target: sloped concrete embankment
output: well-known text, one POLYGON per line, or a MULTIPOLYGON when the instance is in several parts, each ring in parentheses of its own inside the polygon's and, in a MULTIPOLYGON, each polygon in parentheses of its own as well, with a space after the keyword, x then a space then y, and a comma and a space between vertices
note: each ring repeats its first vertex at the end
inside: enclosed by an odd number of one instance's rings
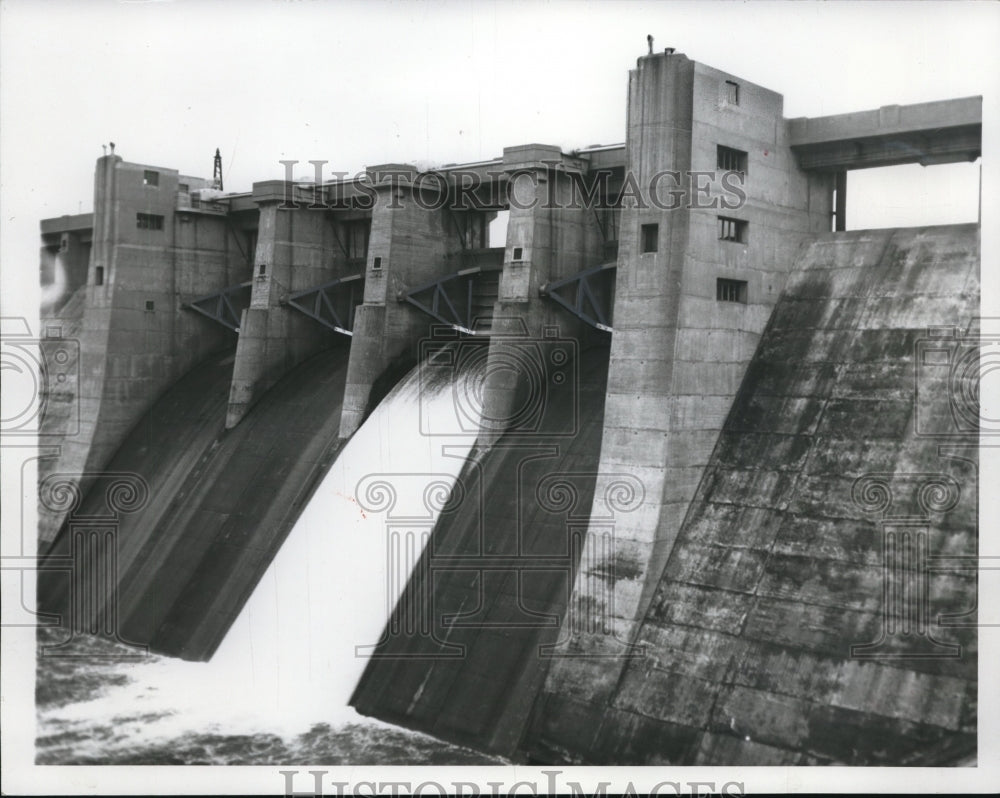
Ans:
POLYGON ((360 713, 502 755, 515 755, 536 696, 552 660, 550 654, 561 649, 559 622, 565 611, 593 499, 600 448, 609 351, 605 346, 586 349, 566 367, 570 376, 551 386, 543 398, 544 413, 530 429, 522 426, 493 440, 488 452, 473 453, 444 507, 422 556, 350 701, 360 713))
POLYGON ((523 746, 536 761, 632 764, 950 764, 975 757, 977 674, 974 571, 962 570, 969 562, 977 553, 977 433, 968 420, 976 417, 978 354, 962 332, 979 311, 979 227, 964 225, 826 234, 808 246, 771 317, 661 577, 635 642, 646 646, 646 657, 602 663, 597 680, 592 663, 566 658, 551 668, 523 746))

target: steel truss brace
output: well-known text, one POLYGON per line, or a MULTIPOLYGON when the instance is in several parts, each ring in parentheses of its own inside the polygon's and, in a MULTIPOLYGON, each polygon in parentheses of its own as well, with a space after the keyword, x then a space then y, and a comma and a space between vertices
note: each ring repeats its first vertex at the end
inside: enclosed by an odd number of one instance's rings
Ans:
POLYGON ((356 274, 331 281, 322 285, 291 294, 287 297, 287 304, 335 332, 349 336, 353 335, 354 308, 363 298, 363 274, 356 274))
POLYGON ((613 261, 586 270, 570 277, 551 282, 543 286, 540 291, 579 318, 597 329, 613 333, 611 298, 596 281, 600 279, 607 281, 606 274, 616 269, 617 263, 613 261))
POLYGON ((218 323, 235 332, 239 332, 242 310, 250 305, 250 292, 251 282, 247 281, 195 299, 184 306, 218 323))

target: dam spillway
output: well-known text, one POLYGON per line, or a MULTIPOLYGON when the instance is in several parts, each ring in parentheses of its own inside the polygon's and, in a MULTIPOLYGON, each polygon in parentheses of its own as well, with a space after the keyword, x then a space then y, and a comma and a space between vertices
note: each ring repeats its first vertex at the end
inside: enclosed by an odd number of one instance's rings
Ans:
MULTIPOLYGON (((568 152, 542 143, 508 147, 498 159, 439 170, 434 204, 415 202, 427 175, 410 164, 382 164, 355 180, 309 185, 262 180, 249 193, 217 196, 195 178, 105 155, 95 174, 95 213, 43 223, 45 251, 60 251, 66 301, 51 316, 80 334, 79 358, 63 364, 73 378, 51 396, 48 431, 57 443, 40 461, 40 610, 85 633, 191 660, 238 654, 277 583, 307 617, 351 582, 374 581, 387 599, 375 639, 357 639, 352 704, 363 714, 520 762, 590 764, 955 764, 976 756, 975 582, 964 571, 977 554, 979 224, 845 232, 846 174, 868 166, 978 159, 981 101, 974 97, 813 119, 785 119, 781 94, 672 52, 641 57, 630 75, 625 144, 568 152), (378 464, 342 490, 339 501, 380 520, 385 570, 339 562, 291 589, 282 545, 319 487, 369 420, 393 410, 384 435, 433 451, 434 470, 378 464), (682 201, 665 206, 654 190, 668 176, 682 201), (503 247, 487 235, 498 213, 509 214, 503 247), (417 510, 399 509, 404 488, 417 510)), ((43 345, 55 356, 72 348, 56 323, 43 345)))
MULTIPOLYGON (((148 502, 138 512, 123 514, 117 537, 116 611, 121 639, 169 655, 202 661, 212 655, 333 458, 339 445, 340 404, 331 398, 342 394, 347 352, 341 348, 316 355, 296 369, 259 404, 245 425, 228 432, 222 428, 233 361, 232 351, 200 365, 168 391, 132 431, 110 463, 107 475, 140 475, 148 502)), ((66 605, 66 580, 54 580, 48 589, 43 581, 39 605, 43 610, 66 605)), ((79 514, 100 516, 112 476, 99 480, 79 514)), ((63 556, 73 545, 74 528, 68 527, 52 549, 51 557, 63 556)), ((79 608, 97 617, 107 613, 109 597, 101 594, 93 605, 79 608)))
POLYGON ((582 547, 584 530, 581 521, 593 502, 598 463, 608 361, 606 346, 583 351, 573 369, 579 378, 569 378, 545 396, 547 419, 528 433, 504 435, 462 469, 459 485, 441 516, 408 585, 384 635, 351 700, 361 713, 498 753, 513 755, 524 730, 536 695, 560 642, 559 618, 564 618, 582 547), (562 420, 575 416, 570 433, 559 435, 562 420), (407 628, 399 624, 404 615, 418 620, 407 628))

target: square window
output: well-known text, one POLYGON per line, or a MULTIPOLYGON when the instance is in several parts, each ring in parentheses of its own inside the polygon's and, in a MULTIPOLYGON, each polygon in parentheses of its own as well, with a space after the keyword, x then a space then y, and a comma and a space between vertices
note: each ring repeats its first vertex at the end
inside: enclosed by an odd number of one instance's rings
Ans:
POLYGON ((643 224, 641 227, 641 252, 645 254, 658 251, 658 224, 643 224))
POLYGON ((747 153, 743 151, 719 145, 717 148, 717 169, 726 172, 733 172, 746 173, 747 169, 747 153))
POLYGON ((154 311, 155 307, 154 301, 150 300, 145 300, 145 311, 154 311))
POLYGON ((161 215, 137 213, 136 218, 138 229, 159 230, 163 230, 164 217, 161 215))
POLYGON ((721 240, 745 244, 747 241, 747 234, 748 224, 746 221, 725 217, 718 217, 719 223, 719 239, 721 240))
POLYGON ((159 173, 151 170, 144 170, 143 175, 143 184, 146 186, 157 187, 159 184, 159 173))
POLYGON ((747 304, 747 282, 738 280, 719 278, 717 280, 717 301, 747 304))
POLYGON ((733 105, 739 105, 740 97, 739 84, 733 81, 725 81, 726 99, 726 103, 733 105))
POLYGON ((185 183, 179 183, 178 188, 179 192, 184 193, 189 193, 190 189, 189 184, 185 183))

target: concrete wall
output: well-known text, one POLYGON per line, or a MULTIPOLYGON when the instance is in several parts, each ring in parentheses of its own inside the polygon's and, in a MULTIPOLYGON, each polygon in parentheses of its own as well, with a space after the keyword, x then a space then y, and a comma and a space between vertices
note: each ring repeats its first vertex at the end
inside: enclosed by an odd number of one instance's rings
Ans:
MULTIPOLYGON (((222 215, 175 213, 179 174, 174 170, 127 163, 115 155, 100 158, 96 166, 93 239, 80 332, 79 432, 63 439, 59 459, 45 459, 40 465, 40 480, 54 471, 85 475, 103 469, 128 430, 166 387, 211 352, 234 343, 232 334, 181 308, 185 301, 247 279, 248 268, 222 215), (139 213, 162 217, 162 229, 142 229, 136 220, 139 213), (157 186, 144 184, 146 170, 157 172, 157 186)), ((40 523, 40 539, 51 540, 62 522, 62 516, 45 511, 40 523)), ((81 479, 85 489, 89 477, 81 479)))
MULTIPOLYGON (((633 174, 642 200, 624 202, 620 234, 614 322, 600 471, 607 474, 630 473, 640 478, 645 488, 644 508, 619 524, 614 549, 608 560, 582 561, 574 602, 610 633, 580 638, 581 649, 624 654, 656 584, 763 329, 803 239, 830 226, 830 177, 811 177, 799 171, 788 145, 781 95, 676 55, 642 57, 630 75, 626 175, 633 174), (696 172, 716 173, 718 144, 748 153, 744 203, 721 183, 721 176, 696 176, 696 172), (666 170, 680 173, 679 182, 669 177, 658 185, 660 202, 669 188, 680 191, 677 207, 660 209, 648 191, 655 174, 666 170), (749 229, 744 243, 719 240, 719 215, 746 221, 749 229), (745 302, 721 302, 716 299, 717 278, 746 281, 745 302), (655 251, 643 252, 642 225, 659 225, 655 251), (729 102, 727 80, 739 83, 739 104, 729 102), (723 210, 722 199, 741 206, 723 210)), ((549 679, 586 681, 597 692, 611 687, 624 660, 614 658, 560 661, 549 679)), ((598 494, 602 494, 604 477, 598 476, 598 494)))
POLYGON ((803 251, 798 269, 772 315, 649 604, 642 614, 635 640, 645 646, 644 655, 589 674, 557 662, 539 699, 525 748, 538 761, 648 765, 935 765, 976 756, 977 670, 974 575, 961 567, 978 553, 978 429, 969 423, 980 411, 971 390, 979 371, 952 368, 978 359, 979 269, 979 225, 955 226, 823 234, 803 251))

